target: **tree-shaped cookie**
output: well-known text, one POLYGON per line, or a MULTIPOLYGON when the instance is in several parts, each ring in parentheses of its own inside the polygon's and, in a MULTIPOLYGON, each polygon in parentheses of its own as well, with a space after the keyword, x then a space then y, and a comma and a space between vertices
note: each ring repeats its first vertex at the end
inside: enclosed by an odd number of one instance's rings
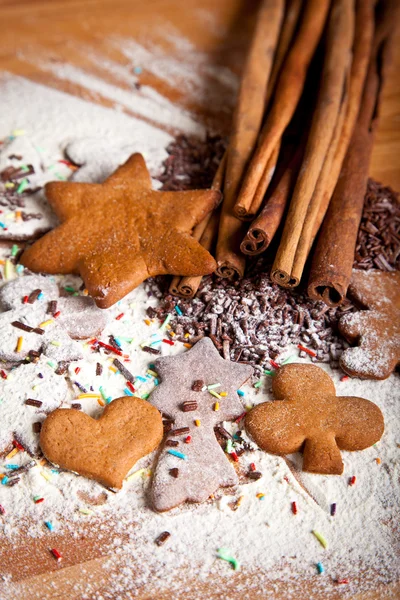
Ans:
POLYGON ((245 426, 247 431, 261 449, 273 454, 284 455, 303 450, 303 471, 325 474, 340 474, 344 471, 340 450, 354 451, 365 449, 377 442, 383 434, 384 424, 382 413, 375 404, 365 399, 354 397, 337 397, 333 381, 325 371, 317 366, 306 364, 291 364, 281 367, 273 379, 272 388, 276 400, 257 405, 246 415, 245 426))
POLYGON ((107 324, 107 316, 105 312, 98 309, 91 298, 83 296, 60 297, 58 285, 48 277, 33 275, 18 278, 4 285, 0 290, 0 310, 5 311, 0 314, 0 360, 4 366, 8 367, 20 364, 28 356, 30 351, 42 352, 49 358, 59 361, 70 361, 82 358, 81 346, 73 339, 83 339, 98 335, 107 324))
POLYGON ((348 294, 351 298, 365 310, 345 315, 339 320, 339 331, 346 338, 348 342, 357 346, 344 350, 340 360, 340 364, 344 371, 356 377, 374 379, 385 379, 395 370, 400 361, 400 272, 362 271, 354 269, 348 294))
POLYGON ((39 448, 39 437, 40 425, 48 413, 58 408, 63 401, 67 400, 69 391, 67 383, 63 376, 56 375, 53 368, 47 364, 47 360, 43 357, 35 364, 29 364, 23 367, 23 376, 20 376, 21 370, 11 372, 6 379, 0 378, 0 453, 8 449, 14 439, 20 442, 30 455, 37 455, 39 448))
POLYGON ((225 455, 215 436, 214 428, 219 422, 236 418, 244 411, 238 397, 237 390, 254 372, 250 366, 235 363, 222 359, 210 339, 205 337, 186 353, 171 357, 160 358, 155 362, 156 369, 161 379, 161 383, 152 394, 150 398, 152 404, 174 421, 173 428, 168 434, 159 457, 152 483, 152 504, 156 510, 163 511, 171 509, 186 501, 195 502, 203 502, 221 486, 238 484, 238 478, 234 468, 225 455), (211 394, 211 391, 218 394, 219 398, 211 394), (216 386, 209 389, 205 386, 216 386))

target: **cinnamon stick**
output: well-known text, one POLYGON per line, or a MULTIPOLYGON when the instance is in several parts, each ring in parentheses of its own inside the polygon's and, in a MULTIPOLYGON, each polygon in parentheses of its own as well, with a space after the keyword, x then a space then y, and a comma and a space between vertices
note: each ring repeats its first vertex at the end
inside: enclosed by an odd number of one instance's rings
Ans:
POLYGON ((310 250, 325 214, 337 183, 340 171, 352 134, 359 110, 372 44, 374 19, 373 0, 358 0, 356 16, 355 35, 353 47, 353 59, 345 98, 342 104, 335 130, 329 149, 312 198, 308 208, 306 217, 297 249, 292 273, 300 277, 310 250))
POLYGON ((224 191, 224 197, 221 214, 216 253, 216 259, 218 264, 217 273, 223 277, 230 277, 234 275, 243 276, 245 261, 239 250, 241 240, 243 236, 243 225, 235 216, 233 212, 237 191, 246 167, 256 144, 264 112, 268 81, 284 12, 284 0, 263 0, 259 12, 254 34, 244 69, 238 100, 233 122, 233 129, 228 150, 227 168, 224 191))
POLYGON ((266 250, 270 244, 281 222, 300 167, 303 150, 300 146, 282 171, 282 174, 259 216, 254 220, 249 229, 241 244, 241 250, 244 254, 252 256, 260 254, 266 250))
MULTIPOLYGON (((221 191, 223 186, 226 168, 227 157, 227 153, 225 152, 221 160, 212 182, 211 189, 221 191)), ((203 220, 195 226, 192 233, 192 237, 202 245, 202 238, 213 215, 216 211, 207 214, 203 220)), ((190 279, 190 280, 198 278, 188 277, 174 276, 171 281, 169 289, 169 292, 174 295, 180 296, 182 283, 185 285, 185 280, 190 279)), ((197 292, 198 286, 193 295, 197 292)), ((200 276, 199 285, 202 278, 200 276)))
POLYGON ((289 208, 282 237, 272 269, 271 278, 277 283, 285 287, 294 287, 299 284, 302 272, 295 260, 297 250, 306 218, 308 208, 324 163, 337 123, 343 98, 343 92, 349 65, 354 33, 354 0, 334 0, 329 17, 327 33, 325 56, 317 102, 313 117, 309 136, 302 165, 289 208))
POLYGON ((386 0, 378 5, 379 13, 373 41, 373 49, 358 119, 336 188, 320 233, 312 263, 308 287, 308 293, 311 298, 324 302, 329 306, 335 307, 343 301, 346 295, 351 276, 357 237, 367 184, 370 158, 378 119, 380 96, 388 64, 389 52, 397 9, 394 1, 386 0))
MULTIPOLYGON (((215 241, 218 230, 219 218, 219 211, 214 211, 211 216, 200 240, 200 243, 206 250, 211 251, 215 241)), ((177 287, 177 295, 187 298, 193 298, 197 291, 203 278, 202 276, 193 276, 191 277, 187 276, 181 278, 177 287)))
POLYGON ((304 85, 308 68, 322 34, 330 5, 330 0, 308 0, 305 4, 299 28, 292 45, 282 66, 278 79, 271 107, 261 133, 259 142, 243 181, 236 205, 247 211, 250 206, 264 173, 269 160, 293 115, 301 95, 304 85))

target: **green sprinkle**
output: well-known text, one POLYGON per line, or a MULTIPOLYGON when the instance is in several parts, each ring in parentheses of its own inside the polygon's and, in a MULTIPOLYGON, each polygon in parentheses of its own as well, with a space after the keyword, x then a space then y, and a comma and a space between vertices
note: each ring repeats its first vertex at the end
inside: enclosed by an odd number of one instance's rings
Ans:
POLYGON ((262 383, 263 382, 259 381, 254 384, 254 388, 260 388, 262 384, 262 383))
POLYGON ((328 543, 322 534, 315 530, 312 530, 312 533, 320 543, 324 549, 326 549, 328 545, 328 543))
POLYGON ((50 367, 55 368, 57 367, 57 363, 51 360, 47 361, 47 363, 50 367))
POLYGON ((65 286, 64 289, 66 292, 71 292, 71 293, 75 292, 75 291, 74 287, 70 286, 65 286))
POLYGON ((230 555, 229 551, 225 548, 221 548, 217 550, 217 557, 221 559, 230 563, 235 571, 239 570, 240 569, 240 565, 239 561, 230 555))
POLYGON ((231 454, 234 450, 233 445, 231 439, 228 439, 226 444, 225 451, 226 453, 231 454))
POLYGON ((293 356, 290 356, 284 360, 282 361, 281 365, 284 365, 292 362, 298 359, 297 358, 295 355, 291 355, 293 356))
POLYGON ((55 340, 51 341, 51 344, 55 346, 59 347, 61 346, 61 342, 57 341, 53 341, 55 340))
POLYGON ((12 257, 15 257, 19 251, 19 249, 18 245, 14 244, 12 247, 11 252, 12 257))
POLYGON ((150 375, 154 377, 156 377, 159 375, 156 372, 151 369, 149 369, 148 368, 147 373, 150 375))
POLYGON ((141 398, 147 400, 149 398, 150 394, 151 393, 148 393, 143 395, 142 394, 141 398))
POLYGON ((264 370, 264 374, 270 376, 274 376, 275 374, 275 372, 270 370, 264 370))
POLYGON ((89 515, 94 514, 92 513, 94 512, 89 509, 85 508, 81 508, 80 507, 79 512, 85 515, 89 515))
POLYGON ((107 402, 108 397, 102 386, 101 387, 100 385, 99 390, 104 401, 107 402))
POLYGON ((27 179, 23 179, 19 185, 17 189, 17 193, 19 194, 23 193, 26 188, 27 188, 29 183, 27 179))
POLYGON ((209 385, 207 387, 208 390, 211 390, 221 386, 221 384, 220 383, 217 383, 209 385))
POLYGON ((169 322, 171 318, 171 314, 168 314, 161 326, 160 329, 162 329, 166 327, 166 326, 169 322))
POLYGON ((218 399, 221 399, 222 398, 218 393, 213 390, 208 390, 210 394, 218 399))

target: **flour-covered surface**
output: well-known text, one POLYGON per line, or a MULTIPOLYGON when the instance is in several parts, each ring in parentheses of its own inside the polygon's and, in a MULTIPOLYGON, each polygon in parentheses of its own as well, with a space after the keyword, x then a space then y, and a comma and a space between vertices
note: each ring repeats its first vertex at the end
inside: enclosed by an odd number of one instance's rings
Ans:
MULTIPOLYGON (((399 496, 398 463, 400 436, 398 409, 399 382, 396 375, 382 382, 341 381, 341 374, 325 366, 335 382, 338 395, 359 396, 376 402, 384 414, 386 430, 380 443, 364 452, 343 453, 345 468, 343 476, 318 476, 299 472, 300 454, 285 460, 253 448, 241 430, 241 423, 224 422, 222 427, 234 437, 229 443, 220 441, 227 454, 236 451, 239 461, 231 463, 238 471, 239 483, 216 494, 204 504, 186 504, 160 515, 153 511, 149 502, 150 470, 155 468, 156 453, 141 460, 118 494, 73 473, 60 471, 44 461, 35 459, 35 465, 20 473, 17 485, 0 485, 3 584, 1 597, 14 599, 14 582, 20 578, 24 556, 10 562, 10 548, 23 543, 33 553, 35 565, 22 569, 26 576, 58 566, 48 549, 54 547, 64 556, 58 568, 95 557, 109 555, 102 567, 108 579, 107 589, 97 596, 95 581, 82 577, 73 584, 77 597, 99 598, 134 597, 145 592, 154 598, 163 591, 178 595, 185 589, 181 574, 196 574, 198 593, 193 586, 187 598, 200 598, 212 579, 212 590, 207 591, 208 597, 233 598, 232 585, 257 597, 273 597, 274 584, 282 581, 287 598, 296 597, 296 577, 311 584, 310 598, 322 592, 350 596, 397 580, 400 575, 398 538, 399 496), (220 547, 240 563, 240 571, 234 571, 231 564, 216 557, 220 547), (154 542, 165 530, 172 534, 160 547, 154 542), (313 533, 314 529, 329 542, 325 550, 313 533), (252 468, 262 475, 259 479, 251 479, 252 468), (317 574, 317 563, 323 564, 324 575, 317 574)), ((37 365, 23 365, 11 373, 11 381, 23 378, 26 395, 35 371, 44 375, 42 384, 53 402, 67 391, 63 406, 75 406, 93 416, 100 415, 106 402, 131 391, 126 382, 132 378, 136 396, 151 400, 151 392, 159 382, 153 363, 156 356, 169 356, 188 351, 183 342, 175 341, 171 326, 147 315, 146 309, 157 305, 157 299, 142 285, 117 305, 108 310, 108 324, 98 339, 117 351, 86 340, 79 342, 84 358, 71 363, 65 375, 54 375, 44 355, 37 365), (162 354, 149 354, 143 346, 151 347, 162 354)), ((243 409, 271 398, 270 388, 271 376, 264 376, 260 388, 247 384, 241 388, 243 409)), ((28 464, 33 458, 21 450, 12 457, 1 456, 1 473, 9 478, 14 468, 28 464)), ((63 286, 79 290, 81 281, 73 277, 56 278, 63 286)), ((41 421, 34 407, 27 405, 23 423, 41 421)), ((279 359, 306 360, 298 357, 299 349, 289 346, 279 359)), ((12 415, 0 405, 1 422, 10 430, 12 415)), ((17 270, 9 277, 26 277, 17 270)))
POLYGON ((8 117, 0 120, 0 211, 0 239, 24 240, 35 238, 57 224, 55 216, 45 200, 43 186, 49 181, 69 179, 73 175, 74 180, 93 182, 101 182, 134 152, 142 152, 153 176, 158 174, 162 162, 167 156, 165 149, 172 139, 170 135, 158 128, 136 118, 83 100, 49 88, 22 78, 2 73, 0 77, 1 94, 0 109, 8 117), (84 167, 76 173, 76 167, 72 160, 84 167))

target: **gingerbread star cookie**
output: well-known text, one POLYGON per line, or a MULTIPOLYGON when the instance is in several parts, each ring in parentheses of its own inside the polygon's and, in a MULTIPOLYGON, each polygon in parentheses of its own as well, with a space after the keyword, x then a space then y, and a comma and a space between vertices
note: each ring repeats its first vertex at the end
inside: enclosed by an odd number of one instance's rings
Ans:
POLYGON ((340 359, 340 365, 345 372, 356 377, 372 379, 385 379, 395 370, 400 361, 400 272, 364 271, 354 269, 348 295, 365 310, 345 315, 339 320, 339 331, 346 338, 348 342, 357 346, 345 350, 340 359))
POLYGON ((162 440, 163 430, 161 414, 148 402, 139 398, 126 396, 114 400, 106 406, 100 418, 96 420, 84 413, 73 409, 57 409, 48 416, 43 424, 40 435, 40 445, 44 454, 49 461, 65 469, 73 471, 113 488, 121 488, 125 476, 138 460, 155 449, 162 440))
POLYGON ((327 474, 343 474, 343 465, 340 450, 355 451, 369 448, 380 439, 384 430, 383 416, 378 406, 367 400, 355 397, 337 397, 333 381, 324 370, 314 365, 304 364, 291 364, 281 367, 273 379, 272 388, 276 401, 265 402, 254 407, 246 416, 245 425, 247 432, 262 449, 273 454, 283 455, 303 451, 303 470, 314 473, 327 474))
POLYGON ((238 484, 238 477, 234 468, 225 455, 215 436, 214 427, 220 422, 236 418, 244 411, 236 390, 251 377, 253 370, 250 366, 234 363, 221 358, 210 338, 203 338, 188 352, 172 357, 167 357, 156 360, 155 367, 161 379, 161 383, 150 396, 150 402, 174 422, 161 451, 152 482, 151 496, 153 507, 158 511, 165 511, 173 508, 186 501, 193 502, 205 502, 218 488, 238 484))
POLYGON ((215 208, 220 198, 220 192, 209 190, 169 192, 154 191, 151 186, 151 179, 142 155, 134 154, 102 184, 93 184, 70 182, 50 182, 45 188, 47 198, 62 224, 36 242, 22 255, 21 262, 32 271, 54 274, 80 273, 89 292, 99 307, 106 308, 114 304, 148 277, 163 274, 195 276, 209 274, 215 269, 216 263, 209 253, 190 235, 193 227, 215 208))

